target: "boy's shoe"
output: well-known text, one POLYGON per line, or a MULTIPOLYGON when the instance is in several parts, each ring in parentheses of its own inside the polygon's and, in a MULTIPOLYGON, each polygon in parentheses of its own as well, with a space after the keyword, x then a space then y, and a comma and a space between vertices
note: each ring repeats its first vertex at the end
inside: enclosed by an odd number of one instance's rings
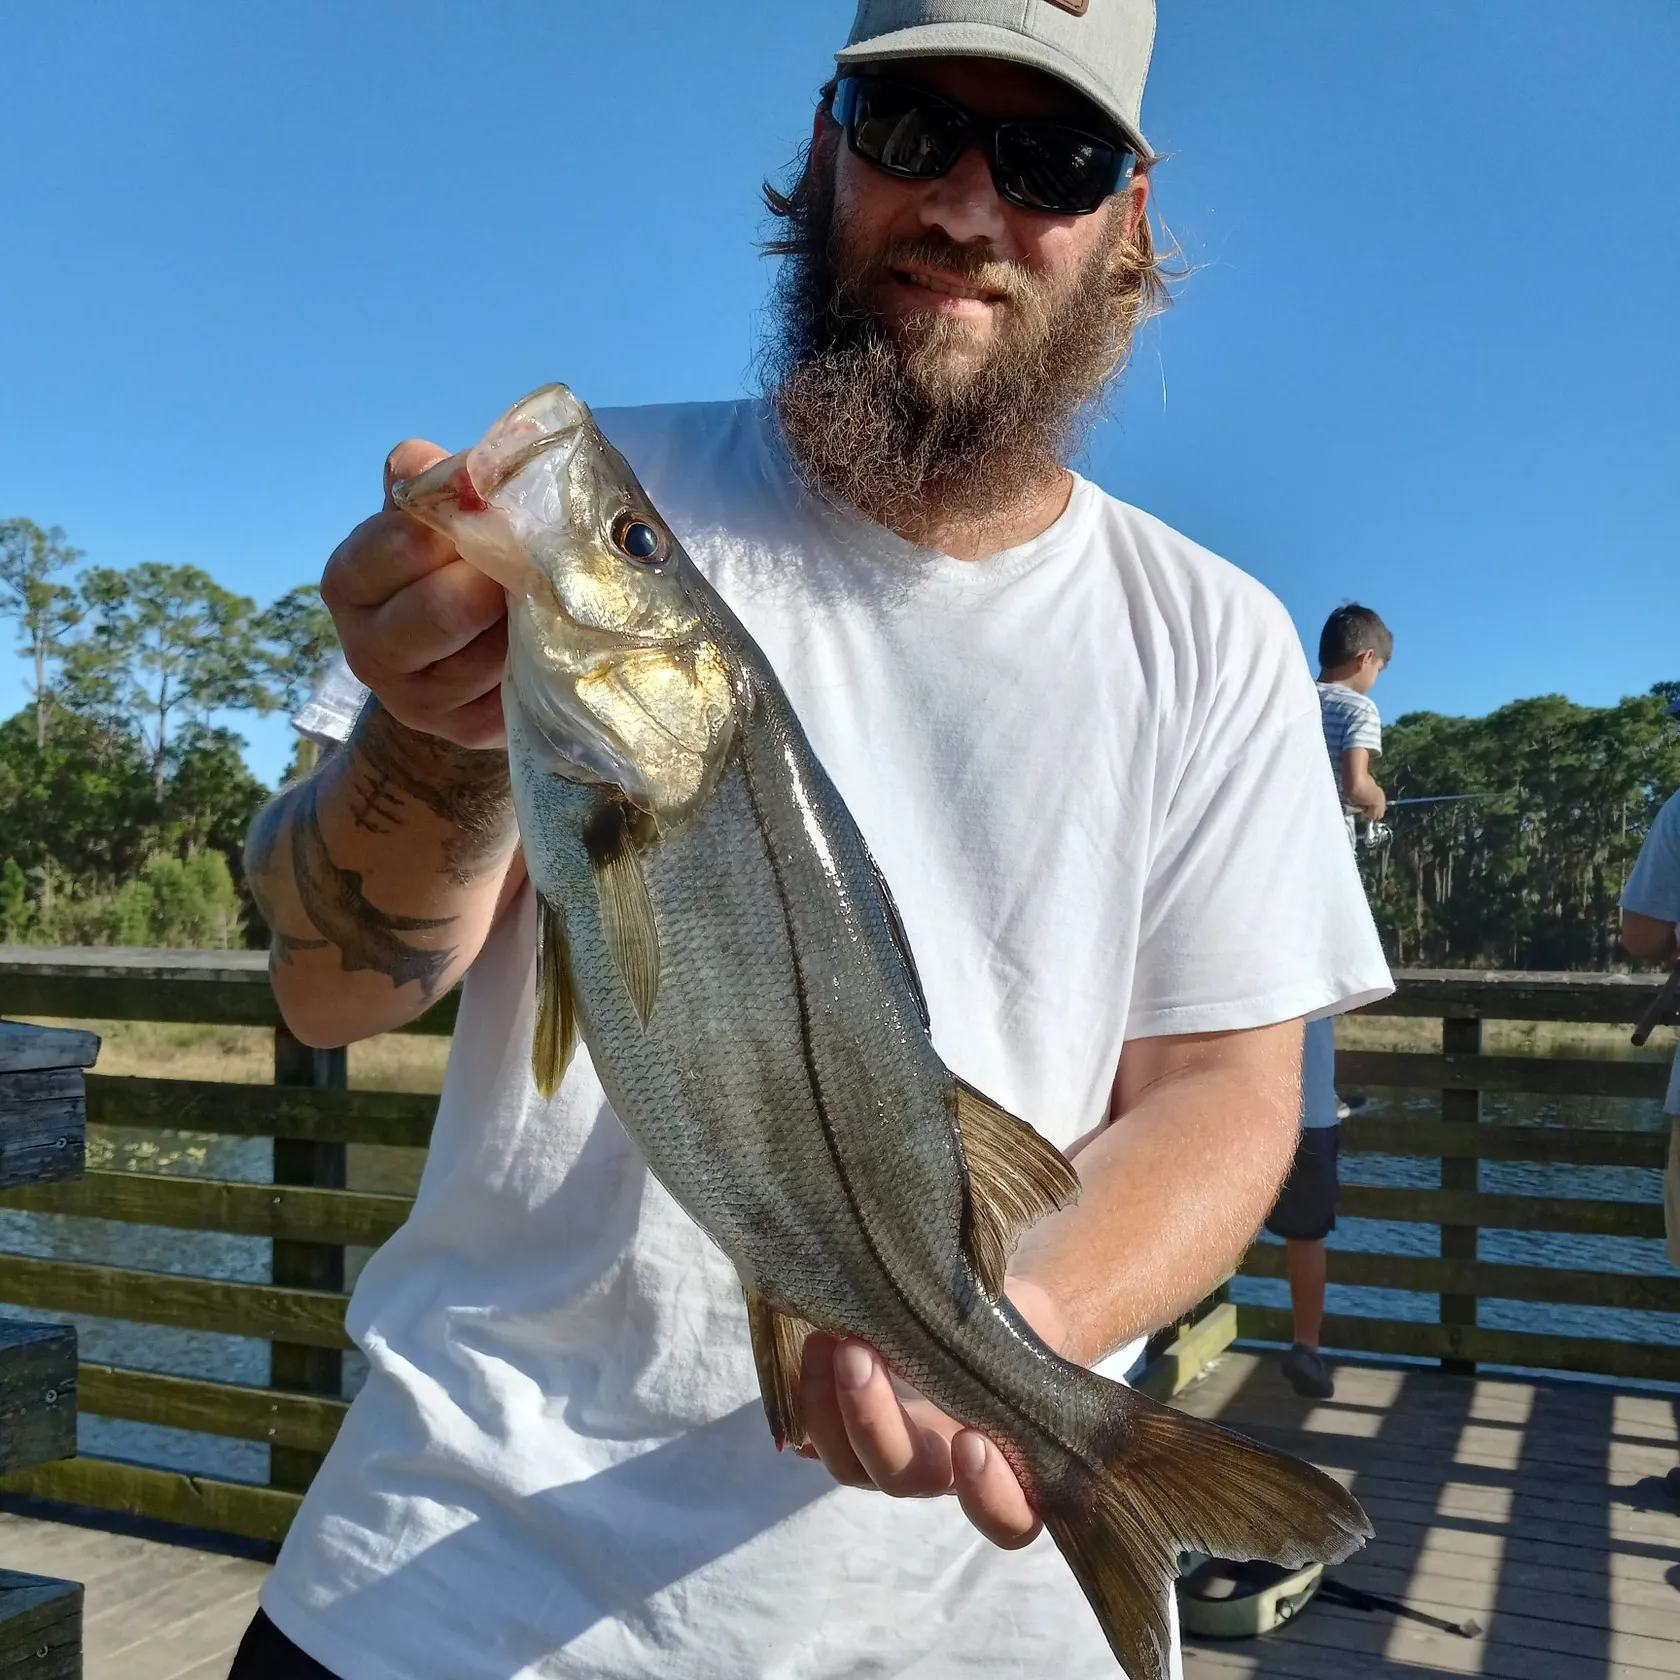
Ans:
POLYGON ((1300 1396, 1315 1399, 1328 1399, 1334 1396, 1334 1381, 1319 1351, 1304 1344, 1294 1344, 1282 1362, 1282 1372, 1300 1396))

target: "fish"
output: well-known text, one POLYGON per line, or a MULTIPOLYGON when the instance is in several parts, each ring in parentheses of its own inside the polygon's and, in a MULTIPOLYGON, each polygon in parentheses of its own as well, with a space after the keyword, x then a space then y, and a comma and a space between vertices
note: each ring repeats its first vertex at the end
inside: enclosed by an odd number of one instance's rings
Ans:
POLYGON ((1010 1251, 1023 1230, 1077 1196, 1077 1171, 1043 1136, 947 1068, 936 1051, 910 943, 886 882, 764 654, 694 563, 583 403, 558 383, 522 399, 472 448, 395 487, 394 504, 439 531, 508 593, 509 646, 502 693, 515 807, 538 910, 533 1078, 551 1095, 581 1039, 613 1109, 658 1181, 736 1267, 767 1419, 778 1448, 805 1443, 798 1372, 812 1331, 864 1340, 926 1398, 997 1444, 1072 1570, 1129 1680, 1167 1680, 1171 1595, 1182 1552, 1299 1566, 1340 1561, 1373 1532, 1358 1502, 1331 1478, 1293 1458, 1171 1409, 1057 1355, 1016 1311, 1003 1290, 1010 1251))

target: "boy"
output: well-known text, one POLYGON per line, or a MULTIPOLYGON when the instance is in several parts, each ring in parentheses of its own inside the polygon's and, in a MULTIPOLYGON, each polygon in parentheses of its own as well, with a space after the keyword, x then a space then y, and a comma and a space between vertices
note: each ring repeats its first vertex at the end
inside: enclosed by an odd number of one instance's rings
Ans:
MULTIPOLYGON (((1335 1385, 1319 1351, 1326 1286, 1325 1237, 1334 1229, 1337 1203, 1340 1104, 1334 1086, 1334 1027, 1331 1018, 1308 1022, 1303 1047, 1301 1136, 1293 1169, 1265 1228, 1286 1240, 1293 1319, 1292 1346, 1283 1363, 1283 1374, 1303 1397, 1329 1399, 1335 1385)), ((1326 747, 1338 780, 1350 843, 1356 841, 1355 818, 1380 819, 1386 810, 1386 795, 1370 774, 1370 760, 1381 753, 1381 719, 1368 693, 1392 656, 1392 635, 1376 612, 1348 603, 1332 613, 1321 634, 1318 685, 1326 747)))

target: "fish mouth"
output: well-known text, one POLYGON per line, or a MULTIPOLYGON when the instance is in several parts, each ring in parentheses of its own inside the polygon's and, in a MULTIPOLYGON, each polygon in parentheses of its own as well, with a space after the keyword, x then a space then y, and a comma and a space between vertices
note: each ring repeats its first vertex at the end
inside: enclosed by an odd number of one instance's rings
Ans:
POLYGON ((538 389, 515 405, 477 445, 467 452, 466 465, 474 489, 486 501, 540 456, 560 448, 575 449, 592 424, 588 411, 565 385, 552 383, 538 389))

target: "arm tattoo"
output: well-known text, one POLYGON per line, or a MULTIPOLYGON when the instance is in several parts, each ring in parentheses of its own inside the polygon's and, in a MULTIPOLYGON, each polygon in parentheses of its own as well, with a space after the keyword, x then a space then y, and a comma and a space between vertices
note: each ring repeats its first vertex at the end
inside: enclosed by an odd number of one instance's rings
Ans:
POLYGON ((417 801, 453 830, 444 843, 444 867, 451 882, 466 886, 507 853, 515 833, 508 766, 504 751, 473 751, 405 729, 374 701, 367 705, 351 741, 350 785, 353 791, 352 817, 358 828, 377 835, 389 835, 403 824, 407 802, 417 801))
POLYGON ((272 871, 276 849, 285 826, 288 806, 278 798, 263 809, 253 823, 247 840, 245 858, 247 884, 257 909, 271 930, 273 953, 278 961, 290 965, 294 952, 326 949, 329 942, 324 939, 299 939, 286 934, 280 928, 277 913, 267 889, 267 879, 272 871))
POLYGON ((459 947, 452 945, 430 948, 415 945, 397 936, 404 933, 427 933, 451 926, 458 917, 420 918, 398 916, 378 909, 363 895, 361 872, 341 868, 332 860, 318 819, 319 782, 313 779, 295 792, 292 851, 294 875, 301 903, 313 926, 339 951, 343 972, 370 971, 388 976, 396 988, 418 980, 424 999, 432 1000, 459 947))

